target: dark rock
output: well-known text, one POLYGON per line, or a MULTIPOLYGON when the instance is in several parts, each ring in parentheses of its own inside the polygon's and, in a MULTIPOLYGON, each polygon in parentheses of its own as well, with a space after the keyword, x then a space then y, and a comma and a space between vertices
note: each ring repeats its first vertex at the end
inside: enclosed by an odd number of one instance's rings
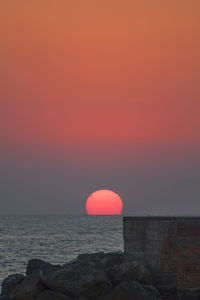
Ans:
POLYGON ((43 292, 36 298, 34 299, 37 300, 75 300, 75 299, 69 296, 67 296, 63 294, 55 292, 48 290, 47 290, 43 292))
POLYGON ((24 280, 12 290, 9 296, 14 300, 30 300, 34 299, 34 297, 38 296, 44 289, 40 282, 40 275, 38 271, 33 271, 31 274, 24 278, 24 280))
POLYGON ((39 259, 33 259, 29 261, 26 269, 26 274, 28 275, 32 273, 32 272, 38 270, 39 272, 39 270, 45 273, 46 272, 51 272, 60 268, 62 266, 57 265, 53 265, 49 263, 39 259))
POLYGON ((93 262, 93 263, 100 264, 100 262, 104 257, 104 252, 97 252, 99 253, 83 254, 78 255, 77 260, 78 263, 87 264, 89 264, 93 262))
POLYGON ((113 265, 115 266, 106 269, 106 273, 109 278, 112 282, 115 285, 122 281, 137 281, 144 284, 152 284, 152 278, 150 272, 142 265, 138 263, 133 261, 134 262, 128 262, 117 265, 113 265))
POLYGON ((38 259, 29 260, 26 271, 27 275, 26 277, 20 274, 9 275, 3 282, 2 287, 2 296, 0 296, 0 300, 79 300, 161 300, 161 295, 163 300, 200 300, 200 289, 191 289, 177 288, 177 281, 176 274, 167 273, 162 276, 153 276, 155 288, 152 285, 152 278, 150 272, 142 265, 134 261, 125 262, 124 254, 120 252, 107 253, 99 252, 100 253, 86 254, 79 255, 77 259, 69 262, 62 266, 54 265, 38 259))
POLYGON ((200 298, 200 288, 187 288, 179 287, 177 291, 177 300, 199 300, 200 298))
POLYGON ((177 286, 156 286, 156 287, 159 291, 161 295, 163 300, 173 300, 177 299, 177 286))
POLYGON ((115 287, 111 293, 99 299, 102 300, 160 300, 162 299, 159 292, 152 286, 150 285, 143 285, 135 281, 124 281, 119 284, 119 285, 115 287))
POLYGON ((96 300, 99 295, 104 295, 102 294, 107 293, 111 290, 112 286, 103 269, 99 269, 89 265, 85 264, 75 263, 77 264, 67 265, 56 271, 52 273, 46 273, 41 275, 41 279, 43 284, 50 289, 67 295, 76 296, 85 296, 91 299, 96 292, 96 300))
POLYGON ((91 287, 83 292, 83 294, 87 296, 89 299, 94 300, 100 299, 101 297, 111 292, 112 291, 112 287, 111 285, 107 285, 102 283, 100 284, 96 284, 92 287, 91 287))
POLYGON ((124 253, 120 251, 116 252, 114 252, 106 253, 104 254, 104 258, 102 262, 104 268, 108 268, 114 266, 114 265, 118 265, 124 262, 124 253))
POLYGON ((95 266, 100 266, 103 268, 107 268, 121 263, 124 262, 124 254, 121 252, 112 252, 108 253, 100 252, 99 253, 85 254, 80 254, 77 259, 79 263, 89 264, 95 266))
POLYGON ((9 275, 8 277, 3 280, 2 287, 2 295, 5 296, 9 296, 11 291, 15 288, 14 287, 21 283, 21 282, 24 278, 24 275, 20 274, 12 274, 14 275, 9 275))
MULTIPOLYGON (((76 298, 59 293, 48 290, 44 291, 41 295, 40 293, 39 297, 35 298, 35 300, 89 300, 88 298, 84 297, 80 297, 76 298)), ((94 300, 96 299, 95 297, 94 300)))
POLYGON ((75 258, 71 260, 66 262, 63 266, 65 266, 71 264, 77 263, 78 259, 77 261, 77 258, 75 258))

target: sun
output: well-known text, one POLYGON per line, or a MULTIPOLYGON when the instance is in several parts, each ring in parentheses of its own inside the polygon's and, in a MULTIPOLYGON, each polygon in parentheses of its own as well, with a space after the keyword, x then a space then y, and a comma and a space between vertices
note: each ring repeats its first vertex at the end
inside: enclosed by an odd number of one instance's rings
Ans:
POLYGON ((86 210, 88 215, 120 215, 122 212, 123 207, 123 203, 121 197, 116 193, 110 190, 99 190, 94 192, 87 198, 86 205, 86 210))

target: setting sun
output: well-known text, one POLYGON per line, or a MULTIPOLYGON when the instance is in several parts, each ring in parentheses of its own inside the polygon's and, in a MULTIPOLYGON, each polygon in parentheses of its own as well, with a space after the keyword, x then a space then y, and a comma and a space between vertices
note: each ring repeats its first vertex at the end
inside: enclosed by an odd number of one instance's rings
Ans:
POLYGON ((114 192, 110 190, 100 190, 93 193, 87 198, 86 205, 86 210, 89 216, 90 215, 118 215, 122 214, 123 204, 122 200, 119 195, 114 192))

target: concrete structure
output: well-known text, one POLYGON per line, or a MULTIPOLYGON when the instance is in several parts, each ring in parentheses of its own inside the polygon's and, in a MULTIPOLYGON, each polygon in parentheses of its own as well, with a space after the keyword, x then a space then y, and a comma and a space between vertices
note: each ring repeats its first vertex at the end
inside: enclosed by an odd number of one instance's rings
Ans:
POLYGON ((124 250, 127 261, 130 258, 138 261, 146 265, 152 273, 154 278, 154 284, 161 285, 175 286, 187 288, 200 288, 200 217, 124 217, 123 231, 124 241, 124 250))

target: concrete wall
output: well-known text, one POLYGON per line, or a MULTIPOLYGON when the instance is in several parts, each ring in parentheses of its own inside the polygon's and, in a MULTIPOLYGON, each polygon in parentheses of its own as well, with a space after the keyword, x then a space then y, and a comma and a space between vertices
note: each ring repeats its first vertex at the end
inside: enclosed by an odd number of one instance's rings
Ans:
POLYGON ((139 261, 148 267, 153 274, 155 284, 168 285, 172 286, 175 285, 188 288, 195 288, 200 287, 200 217, 124 217, 123 223, 124 249, 125 255, 127 260, 132 259, 139 261))

